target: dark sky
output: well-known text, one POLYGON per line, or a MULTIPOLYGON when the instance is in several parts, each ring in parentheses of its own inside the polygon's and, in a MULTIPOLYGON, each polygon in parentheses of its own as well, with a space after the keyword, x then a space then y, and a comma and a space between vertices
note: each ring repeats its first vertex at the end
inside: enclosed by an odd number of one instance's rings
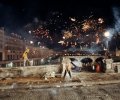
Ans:
POLYGON ((106 19, 107 19, 108 24, 111 24, 112 20, 113 22, 112 7, 115 7, 120 5, 120 4, 119 0, 0 0, 0 26, 4 26, 11 29, 12 30, 16 29, 30 22, 36 17, 42 20, 46 20, 48 13, 52 11, 54 12, 57 11, 63 13, 64 17, 72 16, 75 17, 77 16, 78 17, 81 19, 82 19, 82 16, 90 16, 91 12, 94 16, 98 17, 102 17, 106 19))
MULTIPOLYGON (((96 18, 103 18, 105 22, 106 25, 108 25, 108 27, 115 26, 114 24, 116 23, 113 16, 113 10, 112 12, 113 7, 115 7, 119 8, 120 6, 120 1, 118 0, 0 0, 0 26, 3 27, 10 32, 14 32, 19 33, 19 31, 21 35, 25 35, 23 31, 22 30, 25 25, 29 23, 32 23, 35 18, 39 19, 40 20, 47 21, 48 18, 53 16, 48 15, 51 13, 49 12, 57 12, 62 13, 62 19, 60 20, 66 21, 67 18, 71 17, 76 18, 82 21, 83 20, 84 20, 90 16, 92 15, 96 18)), ((49 28, 53 30, 56 28, 56 24, 49 28)), ((58 25, 58 30, 59 28, 59 26, 63 26, 62 25, 58 25)), ((116 25, 119 26, 120 22, 116 25)), ((118 19, 120 19, 119 17, 118 19)), ((57 23, 59 24, 59 22, 57 23)), ((56 31, 55 33, 57 33, 56 31)), ((53 19, 54 21, 54 18, 53 19)))

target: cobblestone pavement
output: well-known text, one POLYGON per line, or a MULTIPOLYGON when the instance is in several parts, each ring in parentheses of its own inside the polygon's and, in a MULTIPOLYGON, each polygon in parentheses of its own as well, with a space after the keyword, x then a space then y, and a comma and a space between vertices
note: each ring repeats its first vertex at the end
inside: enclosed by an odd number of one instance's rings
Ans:
POLYGON ((101 85, 87 86, 83 87, 85 86, 75 87, 77 86, 69 87, 60 87, 52 88, 36 89, 15 89, 9 90, 11 89, 7 90, 0 90, 0 100, 120 100, 120 83, 118 84, 101 85))
MULTIPOLYGON (((115 82, 119 83, 118 82, 120 83, 120 73, 87 73, 81 72, 79 73, 73 73, 72 76, 72 80, 70 81, 75 82, 82 83, 91 84, 92 82, 96 84, 108 82, 106 83, 117 83, 115 82)), ((45 84, 49 83, 47 84, 54 83, 65 83, 63 82, 68 81, 70 80, 69 76, 65 76, 67 77, 64 79, 60 77, 62 76, 52 78, 48 78, 47 80, 44 78, 35 77, 29 76, 31 77, 23 77, 9 78, 10 77, 0 80, 0 87, 6 85, 12 85, 13 83, 20 84, 25 84, 23 85, 29 84, 27 85, 31 84, 40 85, 45 84)))

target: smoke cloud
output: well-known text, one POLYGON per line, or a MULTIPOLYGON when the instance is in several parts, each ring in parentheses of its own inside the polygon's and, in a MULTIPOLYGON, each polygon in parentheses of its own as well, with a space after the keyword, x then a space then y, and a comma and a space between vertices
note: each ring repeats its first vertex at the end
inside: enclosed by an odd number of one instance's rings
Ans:
POLYGON ((115 7, 113 9, 113 15, 115 20, 115 24, 114 28, 116 32, 119 32, 120 30, 120 9, 115 7))

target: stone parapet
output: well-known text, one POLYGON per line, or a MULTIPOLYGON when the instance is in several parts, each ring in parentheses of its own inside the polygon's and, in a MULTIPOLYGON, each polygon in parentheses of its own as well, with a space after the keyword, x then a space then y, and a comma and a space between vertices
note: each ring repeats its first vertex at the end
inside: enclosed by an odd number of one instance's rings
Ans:
POLYGON ((36 77, 45 77, 43 76, 47 73, 53 72, 56 73, 60 73, 60 65, 43 65, 39 66, 34 66, 20 67, 6 68, 0 68, 0 77, 1 79, 5 78, 9 78, 8 77, 10 78, 19 77, 29 77, 27 76, 36 77))

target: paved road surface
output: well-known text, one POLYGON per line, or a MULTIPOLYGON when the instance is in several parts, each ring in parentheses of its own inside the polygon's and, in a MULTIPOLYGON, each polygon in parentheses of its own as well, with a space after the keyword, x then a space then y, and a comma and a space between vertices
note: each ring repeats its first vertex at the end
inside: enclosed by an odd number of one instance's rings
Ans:
POLYGON ((21 89, 5 90, 0 90, 0 100, 120 100, 120 84, 110 84, 108 85, 99 85, 89 86, 83 87, 85 86, 75 87, 77 86, 69 87, 60 87, 52 88, 36 89, 21 89))

